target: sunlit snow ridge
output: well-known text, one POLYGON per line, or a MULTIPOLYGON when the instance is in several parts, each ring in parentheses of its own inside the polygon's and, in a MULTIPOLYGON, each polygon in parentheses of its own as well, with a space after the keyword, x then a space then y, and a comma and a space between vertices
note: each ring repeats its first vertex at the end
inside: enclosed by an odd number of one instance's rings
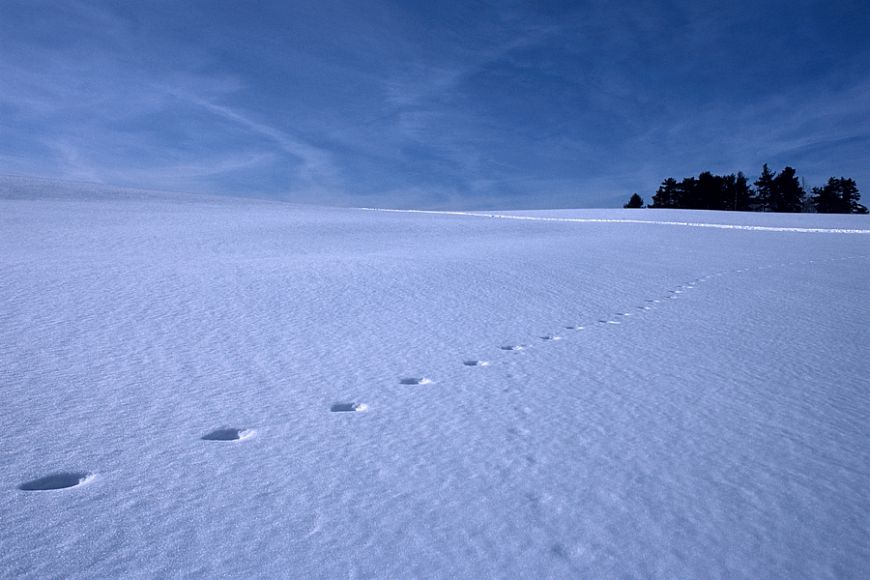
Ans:
POLYGON ((860 234, 870 234, 870 229, 814 228, 764 226, 674 221, 667 221, 624 219, 590 218, 574 218, 512 215, 488 213, 428 210, 411 210, 372 208, 356 208, 367 211, 373 211, 463 216, 532 221, 582 223, 621 223, 666 225, 721 229, 784 232, 811 233, 860 234))

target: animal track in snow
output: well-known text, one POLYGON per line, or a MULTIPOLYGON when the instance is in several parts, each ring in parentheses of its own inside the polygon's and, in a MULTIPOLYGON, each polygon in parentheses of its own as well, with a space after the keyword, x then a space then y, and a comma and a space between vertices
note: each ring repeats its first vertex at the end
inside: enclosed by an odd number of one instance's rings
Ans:
POLYGON ((238 441, 248 439, 254 435, 255 431, 251 429, 229 428, 219 428, 202 436, 201 440, 214 441, 238 441))
POLYGON ((434 383, 431 379, 424 377, 408 377, 400 380, 400 384, 405 385, 424 385, 434 383))
POLYGON ((368 405, 364 403, 347 402, 345 403, 336 403, 331 406, 330 411, 334 413, 361 412, 364 412, 368 410, 368 405))
POLYGON ((57 490, 80 486, 90 481, 94 478, 94 474, 86 472, 58 472, 24 483, 18 486, 20 490, 27 491, 48 491, 57 490))
POLYGON ((498 347, 502 350, 507 351, 521 351, 525 349, 525 345, 507 345, 505 346, 498 347))
POLYGON ((463 365, 471 367, 485 367, 491 365, 490 361, 482 360, 463 360, 463 365))
POLYGON ((544 335, 546 336, 539 337, 543 340, 548 341, 555 341, 560 340, 563 338, 561 336, 555 335, 544 335))
POLYGON ((619 321, 613 320, 602 319, 598 321, 601 324, 609 324, 616 325, 621 324, 619 321))
POLYGON ((571 325, 564 327, 569 330, 583 330, 584 328, 584 326, 578 325, 569 326, 571 325))

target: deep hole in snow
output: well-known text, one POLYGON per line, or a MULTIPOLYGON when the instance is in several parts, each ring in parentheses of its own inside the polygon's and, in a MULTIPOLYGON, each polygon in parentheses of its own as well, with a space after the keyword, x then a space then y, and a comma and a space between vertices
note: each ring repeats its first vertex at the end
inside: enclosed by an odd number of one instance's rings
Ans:
POLYGON ((405 378, 401 379, 400 384, 405 385, 420 385, 431 384, 432 380, 428 378, 422 377, 413 377, 409 378, 405 378))
POLYGON ((45 491, 63 489, 77 486, 90 480, 93 476, 86 472, 58 472, 25 483, 20 485, 19 489, 26 491, 45 491))
POLYGON ((367 410, 368 406, 364 403, 352 403, 336 403, 331 406, 330 411, 335 413, 356 412, 363 412, 367 410))
POLYGON ((203 440, 214 441, 233 441, 245 439, 253 435, 253 431, 248 429, 228 428, 220 428, 207 434, 202 437, 203 440))

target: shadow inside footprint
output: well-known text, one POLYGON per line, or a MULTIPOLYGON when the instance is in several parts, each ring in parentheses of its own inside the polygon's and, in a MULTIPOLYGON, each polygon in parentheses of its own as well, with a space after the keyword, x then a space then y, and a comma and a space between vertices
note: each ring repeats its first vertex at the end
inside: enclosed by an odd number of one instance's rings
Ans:
POLYGON ((85 483, 94 477, 92 474, 85 472, 59 472, 34 480, 19 485, 19 490, 30 491, 46 491, 64 489, 78 486, 85 483))
POLYGON ((201 440, 214 441, 236 441, 246 439, 253 435, 254 431, 249 429, 227 428, 221 428, 202 436, 201 440))
POLYGON ((484 367, 490 365, 490 361, 480 360, 467 360, 462 362, 464 366, 477 367, 484 367))
POLYGON ((364 403, 352 403, 336 403, 331 406, 330 411, 334 413, 359 412, 363 412, 367 410, 369 406, 364 403))
POLYGON ((400 384, 405 385, 421 385, 430 384, 433 382, 431 379, 424 377, 411 377, 407 378, 400 379, 400 384))
POLYGON ((522 345, 507 345, 505 346, 498 347, 502 350, 507 351, 519 351, 524 350, 525 347, 522 345))

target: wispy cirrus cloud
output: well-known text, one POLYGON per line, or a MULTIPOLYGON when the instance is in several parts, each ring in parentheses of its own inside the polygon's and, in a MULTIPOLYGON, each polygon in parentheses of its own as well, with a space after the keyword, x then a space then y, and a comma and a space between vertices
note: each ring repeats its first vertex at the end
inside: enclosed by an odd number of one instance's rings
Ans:
POLYGON ((774 2, 640 1, 628 5, 597 0, 577 5, 541 5, 529 2, 455 5, 372 2, 363 13, 340 2, 264 2, 245 10, 203 2, 130 4, 80 0, 62 3, 9 0, 0 6, 0 173, 19 172, 124 185, 274 196, 323 203, 366 205, 372 200, 398 207, 529 207, 603 205, 634 190, 649 193, 663 177, 709 170, 757 172, 762 162, 795 164, 813 182, 832 172, 870 182, 864 156, 870 135, 866 59, 870 57, 866 14, 848 2, 834 10, 809 0, 781 15, 774 2))
POLYGON ((310 184, 316 183, 324 187, 337 185, 340 177, 331 156, 328 152, 284 131, 256 120, 245 114, 230 107, 214 103, 190 93, 181 93, 170 87, 166 87, 167 92, 230 122, 269 140, 286 153, 299 160, 301 164, 300 176, 310 184))

